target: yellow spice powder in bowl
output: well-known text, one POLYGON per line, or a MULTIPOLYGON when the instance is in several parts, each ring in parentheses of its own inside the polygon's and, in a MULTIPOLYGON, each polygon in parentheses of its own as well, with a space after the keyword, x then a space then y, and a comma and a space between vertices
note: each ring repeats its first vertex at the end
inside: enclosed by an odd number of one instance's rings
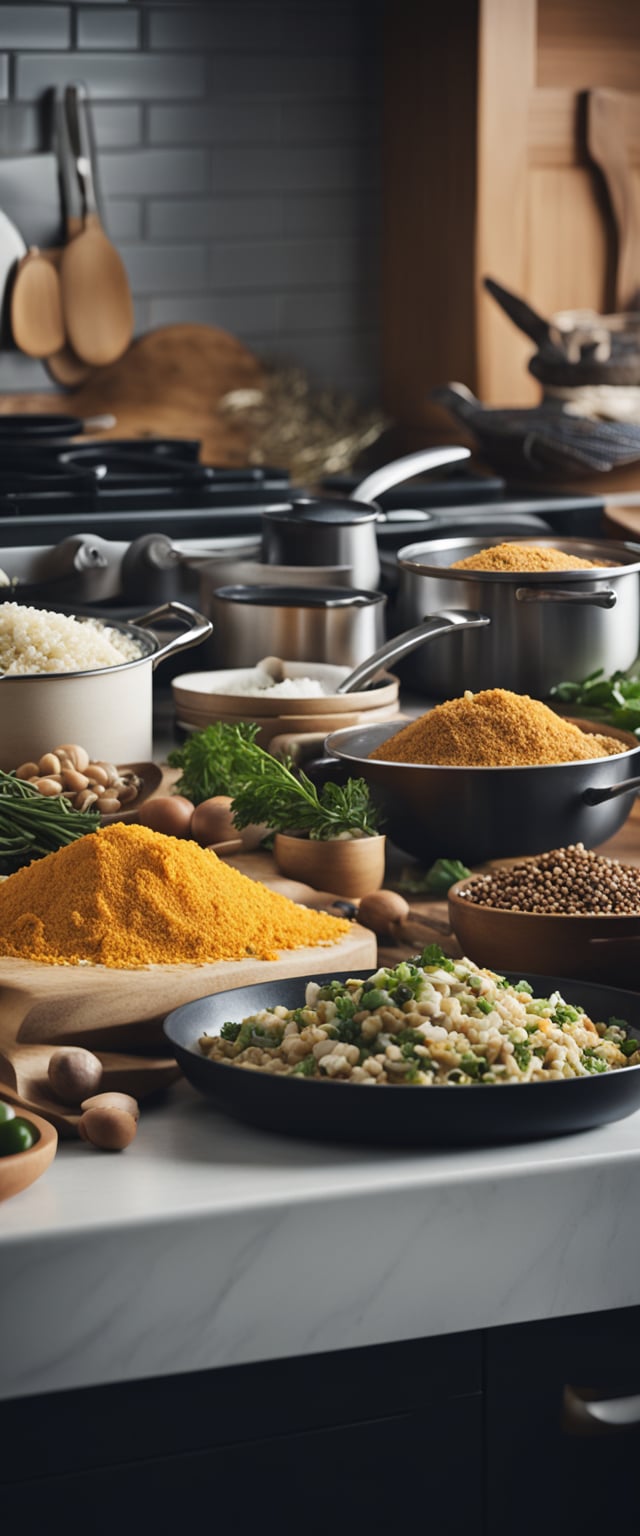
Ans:
POLYGON ((549 765, 611 756, 628 749, 620 740, 597 734, 586 733, 573 723, 557 715, 540 701, 502 689, 490 689, 474 694, 468 690, 461 698, 445 702, 406 726, 375 749, 369 756, 373 760, 426 765, 491 767, 549 765))

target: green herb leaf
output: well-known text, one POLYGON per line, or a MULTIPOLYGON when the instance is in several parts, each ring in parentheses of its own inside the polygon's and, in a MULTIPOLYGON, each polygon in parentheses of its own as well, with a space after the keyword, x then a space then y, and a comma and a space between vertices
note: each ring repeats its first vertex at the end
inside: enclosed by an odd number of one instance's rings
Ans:
POLYGON ((415 895, 422 894, 445 895, 453 884, 469 876, 471 872, 461 861, 454 859, 440 858, 433 863, 428 870, 413 872, 409 869, 403 869, 401 878, 396 887, 401 893, 415 895))
POLYGON ((417 964, 426 969, 431 968, 439 968, 450 972, 454 972, 454 963, 444 953, 440 946, 434 943, 425 947, 419 957, 417 957, 417 964))

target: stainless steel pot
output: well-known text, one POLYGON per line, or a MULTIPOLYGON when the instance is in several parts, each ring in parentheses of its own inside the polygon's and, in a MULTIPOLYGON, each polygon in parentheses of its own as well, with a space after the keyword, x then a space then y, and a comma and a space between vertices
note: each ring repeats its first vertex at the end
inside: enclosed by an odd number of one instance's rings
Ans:
POLYGON ((136 624, 104 620, 111 626, 139 644, 141 657, 116 666, 72 673, 15 674, 0 676, 0 767, 7 772, 64 742, 80 742, 96 758, 121 763, 149 761, 152 757, 152 672, 165 659, 202 642, 212 631, 210 620, 179 602, 170 602, 143 615, 136 624), (183 626, 182 631, 163 644, 153 629, 168 623, 183 626))
POLYGON ((599 568, 519 574, 450 569, 453 562, 502 541, 496 538, 450 538, 406 546, 399 551, 397 625, 402 630, 441 608, 481 610, 493 621, 481 634, 464 633, 432 643, 427 652, 419 652, 402 667, 405 681, 432 698, 452 698, 467 690, 501 687, 545 698, 553 685, 564 679, 579 680, 601 667, 607 674, 630 667, 640 649, 640 545, 611 541, 588 542, 573 538, 535 538, 535 543, 599 562, 599 568))
MULTIPOLYGON (((627 733, 607 727, 607 734, 621 738, 621 754, 612 757, 546 766, 518 767, 468 767, 417 765, 370 760, 370 753, 399 730, 397 723, 346 728, 329 735, 324 746, 355 777, 364 777, 385 818, 383 829, 398 847, 429 864, 438 857, 457 857, 473 865, 488 859, 529 855, 581 841, 590 848, 614 835, 629 815, 640 782, 640 745, 627 733)), ((602 727, 580 720, 581 729, 598 732, 602 727)), ((450 635, 445 642, 453 646, 457 637, 450 635)), ((429 644, 430 653, 439 642, 435 640, 429 644)))
POLYGON ((376 651, 384 639, 384 612, 386 597, 378 592, 338 587, 281 587, 246 584, 219 588, 211 593, 210 606, 214 622, 214 660, 217 667, 252 666, 265 655, 274 655, 286 660, 323 662, 355 666, 376 651))
POLYGON ((351 570, 353 582, 366 589, 376 588, 380 578, 380 566, 376 535, 376 525, 387 520, 374 499, 387 490, 420 473, 469 458, 469 449, 454 446, 435 449, 426 449, 396 460, 367 476, 348 499, 340 500, 303 497, 263 510, 262 560, 268 564, 308 566, 346 566, 351 570))

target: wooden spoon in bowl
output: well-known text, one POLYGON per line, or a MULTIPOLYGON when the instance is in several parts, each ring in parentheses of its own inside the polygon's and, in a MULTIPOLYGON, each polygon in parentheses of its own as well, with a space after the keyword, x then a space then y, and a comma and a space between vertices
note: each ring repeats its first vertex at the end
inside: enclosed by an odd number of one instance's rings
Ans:
POLYGON ((126 350, 132 337, 134 321, 132 301, 126 271, 119 255, 105 234, 100 221, 91 166, 91 146, 84 111, 86 96, 81 86, 69 86, 65 94, 67 119, 83 201, 83 229, 63 250, 60 267, 62 305, 68 341, 79 358, 97 367, 105 366, 120 357, 126 350))

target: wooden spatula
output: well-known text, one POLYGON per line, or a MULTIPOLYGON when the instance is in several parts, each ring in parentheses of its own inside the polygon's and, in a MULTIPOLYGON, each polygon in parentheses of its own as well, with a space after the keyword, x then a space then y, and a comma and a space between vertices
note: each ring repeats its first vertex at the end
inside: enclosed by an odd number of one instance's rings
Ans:
POLYGON ((623 312, 640 308, 640 202, 627 150, 623 94, 612 90, 598 89, 587 93, 587 142, 589 153, 604 176, 617 229, 618 247, 616 282, 616 308, 623 312))
POLYGON ((62 304, 68 340, 74 352, 84 361, 98 367, 111 363, 124 353, 132 337, 134 320, 132 301, 126 272, 120 257, 103 230, 97 205, 91 165, 91 147, 85 114, 86 94, 81 86, 69 86, 65 94, 67 120, 84 207, 82 231, 63 250, 60 269, 62 304))

